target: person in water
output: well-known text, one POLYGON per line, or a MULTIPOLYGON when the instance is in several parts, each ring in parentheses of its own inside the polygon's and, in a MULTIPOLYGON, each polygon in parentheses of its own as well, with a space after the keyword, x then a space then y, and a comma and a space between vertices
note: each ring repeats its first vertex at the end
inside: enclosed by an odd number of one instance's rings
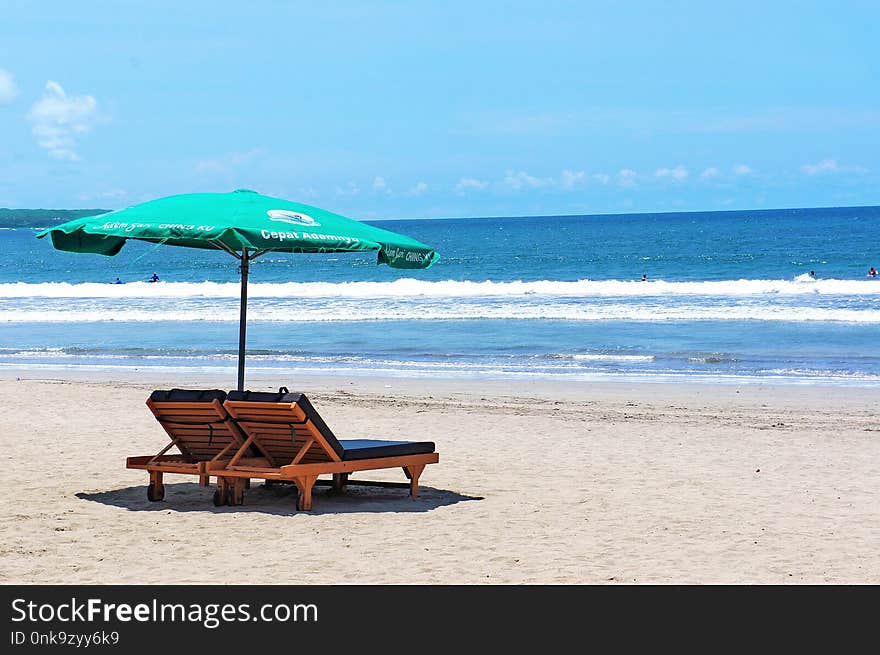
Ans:
POLYGON ((874 267, 871 267, 868 273, 868 276, 871 277, 877 277, 878 275, 877 269, 876 271, 874 267))
POLYGON ((811 278, 815 278, 816 276, 815 271, 811 270, 809 274, 809 275, 811 278))
POLYGON ((115 281, 115 284, 123 284, 123 283, 118 276, 115 281))
POLYGON ((149 282, 154 283, 159 281, 159 279, 158 275, 154 272, 152 276, 149 281, 149 282))
POLYGON ((647 281, 647 275, 643 273, 642 277, 642 281, 647 281))

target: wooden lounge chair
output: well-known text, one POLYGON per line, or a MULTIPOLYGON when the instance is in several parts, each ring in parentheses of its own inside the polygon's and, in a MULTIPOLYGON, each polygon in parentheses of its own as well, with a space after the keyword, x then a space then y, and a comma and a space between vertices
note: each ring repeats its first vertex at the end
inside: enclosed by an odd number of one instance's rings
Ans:
POLYGON ((247 439, 230 460, 215 459, 207 464, 206 474, 217 476, 218 489, 215 495, 215 504, 241 504, 249 478, 294 482, 298 488, 297 509, 308 510, 312 507, 312 489, 320 475, 332 475, 333 490, 343 491, 347 484, 367 484, 375 486, 408 486, 412 499, 418 496, 418 480, 425 466, 440 461, 433 442, 370 440, 338 440, 303 393, 289 393, 283 386, 278 393, 242 392, 229 392, 224 406, 247 439), (397 483, 348 480, 349 474, 357 471, 402 467, 409 483, 397 483), (260 451, 256 457, 250 449, 253 444, 260 451))
POLYGON ((239 451, 245 439, 223 406, 227 393, 220 390, 191 390, 174 389, 153 391, 146 404, 172 440, 156 455, 127 458, 126 468, 147 470, 150 476, 147 494, 149 501, 158 501, 164 498, 163 473, 198 475, 201 486, 209 486, 209 477, 206 470, 209 463, 228 460, 239 451), (172 447, 176 447, 180 454, 166 454, 172 447))

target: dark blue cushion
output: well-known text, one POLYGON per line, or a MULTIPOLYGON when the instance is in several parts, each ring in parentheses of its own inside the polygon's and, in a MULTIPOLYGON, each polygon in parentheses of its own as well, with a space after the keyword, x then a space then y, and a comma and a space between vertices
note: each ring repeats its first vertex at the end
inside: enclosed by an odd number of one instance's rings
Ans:
POLYGON ((361 439, 338 440, 344 451, 342 456, 342 460, 358 460, 430 453, 434 452, 435 446, 434 442, 419 442, 361 439))
POLYGON ((151 393, 150 400, 154 402, 202 402, 209 403, 216 399, 222 403, 228 396, 225 391, 215 389, 207 390, 171 389, 169 390, 156 390, 151 393))

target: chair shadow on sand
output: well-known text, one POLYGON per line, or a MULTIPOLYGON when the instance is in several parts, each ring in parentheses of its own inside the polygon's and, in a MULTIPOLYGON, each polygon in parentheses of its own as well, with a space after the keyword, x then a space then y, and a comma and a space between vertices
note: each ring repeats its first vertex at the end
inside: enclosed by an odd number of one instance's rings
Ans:
POLYGON ((295 506, 296 490, 293 485, 275 485, 268 487, 262 484, 256 485, 247 491, 244 505, 214 507, 212 500, 212 488, 202 487, 195 483, 165 484, 166 492, 164 501, 153 502, 147 501, 145 487, 141 485, 100 492, 79 492, 74 495, 80 499, 135 511, 213 512, 218 513, 250 512, 279 515, 320 514, 425 512, 466 501, 483 500, 483 496, 470 496, 426 486, 419 486, 419 497, 413 500, 405 490, 376 487, 359 487, 352 485, 342 495, 316 489, 313 509, 307 512, 298 512, 295 506))

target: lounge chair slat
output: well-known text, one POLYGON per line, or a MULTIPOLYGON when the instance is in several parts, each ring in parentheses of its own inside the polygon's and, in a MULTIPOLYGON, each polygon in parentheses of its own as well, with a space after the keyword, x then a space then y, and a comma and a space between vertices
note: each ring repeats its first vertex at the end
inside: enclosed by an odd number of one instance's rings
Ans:
POLYGON ((269 422, 265 421, 249 420, 239 419, 238 424, 246 424, 257 430, 266 431, 276 431, 288 434, 291 426, 298 432, 306 433, 308 430, 306 422, 300 423, 295 423, 280 421, 269 422))
MULTIPOLYGON (((291 439, 290 435, 276 434, 267 434, 260 431, 254 431, 258 436, 261 442, 267 444, 276 445, 280 447, 288 446, 294 443, 291 439)), ((296 442, 301 444, 308 440, 311 435, 302 435, 296 434, 296 442)))
POLYGON ((222 416, 213 407, 187 408, 178 403, 172 404, 154 404, 153 407, 158 413, 170 415, 176 414, 189 417, 194 416, 217 417, 222 416))
MULTIPOLYGON (((285 441, 267 438, 263 436, 258 436, 257 438, 260 444, 270 450, 286 451, 291 450, 298 452, 305 444, 310 439, 304 439, 298 438, 293 443, 289 438, 285 441)), ((317 442, 313 442, 310 447, 310 450, 317 453, 322 453, 326 454, 321 446, 317 442)))
MULTIPOLYGON (((268 439, 282 440, 291 441, 291 431, 289 426, 287 429, 266 429, 259 425, 255 425, 250 423, 243 423, 242 429, 248 432, 258 434, 268 439)), ((305 440, 312 436, 313 433, 307 430, 294 430, 295 438, 305 440)))
POLYGON ((259 421, 261 420, 282 422, 289 421, 292 417, 294 421, 303 421, 307 417, 301 412, 297 412, 283 407, 273 411, 255 411, 248 407, 231 405, 229 408, 231 413, 240 420, 250 420, 259 421))
POLYGON ((216 440, 220 439, 228 441, 234 436, 228 432, 215 431, 212 433, 206 430, 174 430, 181 440, 216 440))
POLYGON ((190 414, 175 412, 176 413, 160 412, 155 412, 156 415, 159 420, 164 422, 197 425, 214 424, 219 425, 223 425, 223 419, 215 414, 190 414))
POLYGON ((208 428, 195 426, 179 427, 176 425, 165 425, 184 438, 189 436, 196 437, 202 435, 208 436, 213 434, 216 437, 223 437, 228 438, 233 434, 229 429, 221 428, 210 429, 208 428))
POLYGON ((159 456, 143 456, 127 457, 127 464, 146 464, 153 460, 154 460, 158 463, 169 462, 176 462, 181 463, 185 461, 181 455, 163 455, 159 456))

